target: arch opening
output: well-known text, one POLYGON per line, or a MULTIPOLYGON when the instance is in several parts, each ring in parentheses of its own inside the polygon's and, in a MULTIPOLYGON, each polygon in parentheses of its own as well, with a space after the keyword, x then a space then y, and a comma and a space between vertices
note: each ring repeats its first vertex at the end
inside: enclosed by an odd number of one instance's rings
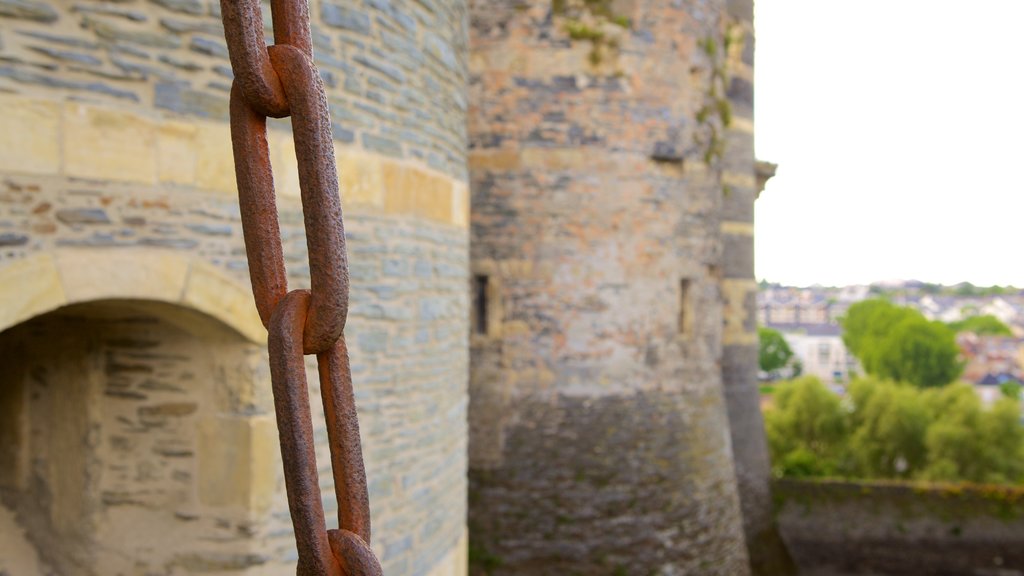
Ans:
POLYGON ((268 510, 271 488, 257 494, 256 485, 274 485, 273 456, 253 460, 251 453, 258 436, 273 438, 272 416, 267 415, 265 350, 216 318, 180 305, 144 300, 104 300, 68 305, 34 317, 0 333, 0 489, 0 500, 33 546, 41 561, 62 575, 192 572, 210 568, 210 559, 200 552, 212 541, 229 541, 217 549, 221 557, 246 559, 252 542, 239 536, 255 515, 268 510))

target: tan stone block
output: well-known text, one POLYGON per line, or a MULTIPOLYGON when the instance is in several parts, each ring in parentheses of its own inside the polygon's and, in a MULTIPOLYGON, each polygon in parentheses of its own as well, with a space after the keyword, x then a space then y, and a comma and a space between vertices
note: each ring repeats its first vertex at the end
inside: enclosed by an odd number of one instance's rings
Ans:
POLYGON ((504 149, 491 149, 470 152, 469 163, 472 168, 478 170, 510 171, 520 167, 520 154, 518 150, 504 149))
POLYGON ((235 180, 234 165, 229 126, 225 124, 213 123, 202 123, 197 125, 196 144, 197 163, 196 168, 196 185, 202 189, 235 194, 237 189, 235 180))
POLYGON ((754 236, 754 225, 752 222, 730 221, 722 221, 720 224, 720 229, 723 234, 737 235, 750 236, 754 236))
POLYGON ((165 121, 158 126, 157 143, 158 171, 158 177, 160 181, 174 184, 189 185, 194 184, 196 176, 196 139, 197 129, 195 124, 177 121, 165 121))
POLYGON ((459 540, 456 547, 456 569, 455 576, 468 576, 468 564, 469 560, 468 547, 468 530, 464 528, 462 535, 459 540))
POLYGON ((383 178, 381 160, 375 155, 361 153, 352 148, 345 148, 337 147, 336 152, 336 158, 339 180, 339 186, 343 207, 365 207, 384 208, 386 193, 383 178))
POLYGON ((69 303, 111 299, 141 299, 176 303, 180 298, 184 288, 188 269, 188 259, 174 252, 159 250, 127 249, 114 251, 95 249, 69 249, 56 252, 55 259, 66 298, 69 303))
POLYGON ((738 188, 753 188, 756 184, 755 176, 752 170, 750 173, 744 172, 738 172, 728 171, 722 174, 722 185, 738 188))
POLYGON ((739 132, 746 134, 754 134, 754 122, 752 118, 749 118, 738 115, 733 115, 729 130, 739 132))
POLYGON ((452 208, 451 221, 453 224, 462 228, 468 228, 470 220, 470 201, 468 185, 462 182, 455 181, 452 185, 452 208))
POLYGON ((270 508, 276 496, 278 487, 277 480, 277 471, 279 467, 279 460, 278 455, 280 450, 279 441, 275 420, 270 416, 252 417, 251 424, 251 439, 249 463, 250 467, 250 510, 257 512, 264 512, 270 508))
POLYGON ((84 178, 133 182, 152 183, 156 182, 156 130, 154 124, 146 118, 127 112, 90 106, 79 103, 66 103, 64 109, 64 135, 63 142, 64 170, 67 175, 84 178))
POLYGON ((54 174, 60 170, 60 105, 56 103, 13 95, 0 95, 0 107, 3 111, 3 127, 0 131, 0 170, 5 172, 43 174, 54 174))
POLYGON ((39 254, 25 259, 12 261, 0 268, 0 331, 43 313, 57 308, 67 303, 54 258, 48 254, 39 254))
POLYGON ((219 415, 202 418, 199 424, 198 453, 199 468, 198 489, 200 502, 206 506, 240 508, 250 512, 262 512, 267 510, 272 502, 275 488, 275 464, 272 456, 279 450, 274 446, 276 432, 269 418, 261 416, 253 417, 219 415))
POLYGON ((412 188, 416 214, 424 218, 446 223, 451 223, 452 211, 452 185, 450 179, 421 170, 414 170, 412 174, 412 188))
POLYGON ((290 133, 274 131, 268 133, 270 155, 274 173, 274 181, 276 194, 281 197, 299 198, 301 196, 298 173, 298 166, 294 141, 290 133))
POLYGON ((593 169, 593 155, 584 148, 527 148, 522 153, 523 163, 532 166, 538 166, 553 170, 570 170, 593 169))
POLYGON ((181 298, 181 302, 222 321, 251 341, 259 343, 266 341, 266 332, 255 306, 249 287, 228 276, 224 272, 201 260, 193 260, 190 265, 187 280, 181 298))
POLYGON ((757 335, 756 328, 748 328, 748 311, 746 305, 748 295, 757 293, 756 281, 749 279, 725 279, 721 283, 724 304, 723 309, 723 318, 724 324, 722 336, 722 342, 726 345, 748 345, 757 343, 757 335))
POLYGON ((409 213, 414 212, 414 195, 410 184, 416 179, 410 175, 410 169, 401 163, 389 161, 381 161, 382 177, 384 192, 384 210, 392 214, 409 213))

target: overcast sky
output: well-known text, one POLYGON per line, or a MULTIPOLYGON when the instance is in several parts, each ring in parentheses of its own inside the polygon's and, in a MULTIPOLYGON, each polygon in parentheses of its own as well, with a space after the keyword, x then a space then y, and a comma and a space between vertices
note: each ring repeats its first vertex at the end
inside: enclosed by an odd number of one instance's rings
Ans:
POLYGON ((1006 284, 1024 285, 1024 14, 1024 0, 756 0, 756 146, 758 158, 778 163, 780 168, 756 204, 756 277, 794 285, 867 283, 880 280, 911 279, 945 283, 1006 284))

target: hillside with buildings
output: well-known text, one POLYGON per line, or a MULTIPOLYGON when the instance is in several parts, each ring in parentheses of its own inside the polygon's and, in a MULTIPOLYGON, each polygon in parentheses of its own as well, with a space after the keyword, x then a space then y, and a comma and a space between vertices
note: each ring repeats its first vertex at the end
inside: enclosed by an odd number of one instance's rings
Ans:
POLYGON ((1011 287, 977 287, 967 283, 945 286, 914 281, 836 287, 794 287, 762 282, 758 293, 757 312, 759 324, 781 332, 802 366, 802 373, 816 376, 831 384, 844 384, 858 371, 857 360, 849 352, 843 342, 841 321, 852 304, 871 298, 885 298, 896 304, 917 310, 929 320, 952 324, 978 317, 993 317, 1008 327, 1012 334, 978 334, 965 329, 958 333, 957 340, 965 365, 962 379, 976 386, 984 399, 998 397, 998 386, 1008 381, 1024 382, 1024 291, 1011 287))

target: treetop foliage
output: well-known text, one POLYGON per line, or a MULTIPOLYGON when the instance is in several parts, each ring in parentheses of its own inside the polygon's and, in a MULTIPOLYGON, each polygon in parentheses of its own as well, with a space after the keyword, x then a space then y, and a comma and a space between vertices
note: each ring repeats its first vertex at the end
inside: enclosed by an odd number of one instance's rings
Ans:
POLYGON ((794 354, 787 342, 779 331, 762 326, 758 327, 759 345, 759 367, 763 372, 773 373, 787 366, 793 358, 794 354))
POLYGON ((774 397, 775 407, 764 414, 775 474, 786 476, 827 476, 997 483, 1019 483, 1024 479, 1024 429, 1020 422, 1020 401, 1016 398, 1002 397, 986 410, 970 385, 959 383, 940 388, 925 389, 870 377, 854 380, 845 398, 840 398, 814 377, 805 377, 776 386, 774 397))
POLYGON ((963 320, 949 323, 949 327, 958 333, 963 332, 970 332, 980 335, 1013 336, 1013 333, 1007 325, 994 316, 990 315, 981 315, 977 316, 972 316, 963 320))
POLYGON ((843 339, 850 352, 856 356, 866 373, 880 378, 908 382, 920 387, 944 386, 956 380, 962 372, 963 366, 953 330, 941 322, 929 321, 919 312, 911 308, 898 306, 884 299, 868 299, 852 305, 842 320, 844 330, 843 339))

